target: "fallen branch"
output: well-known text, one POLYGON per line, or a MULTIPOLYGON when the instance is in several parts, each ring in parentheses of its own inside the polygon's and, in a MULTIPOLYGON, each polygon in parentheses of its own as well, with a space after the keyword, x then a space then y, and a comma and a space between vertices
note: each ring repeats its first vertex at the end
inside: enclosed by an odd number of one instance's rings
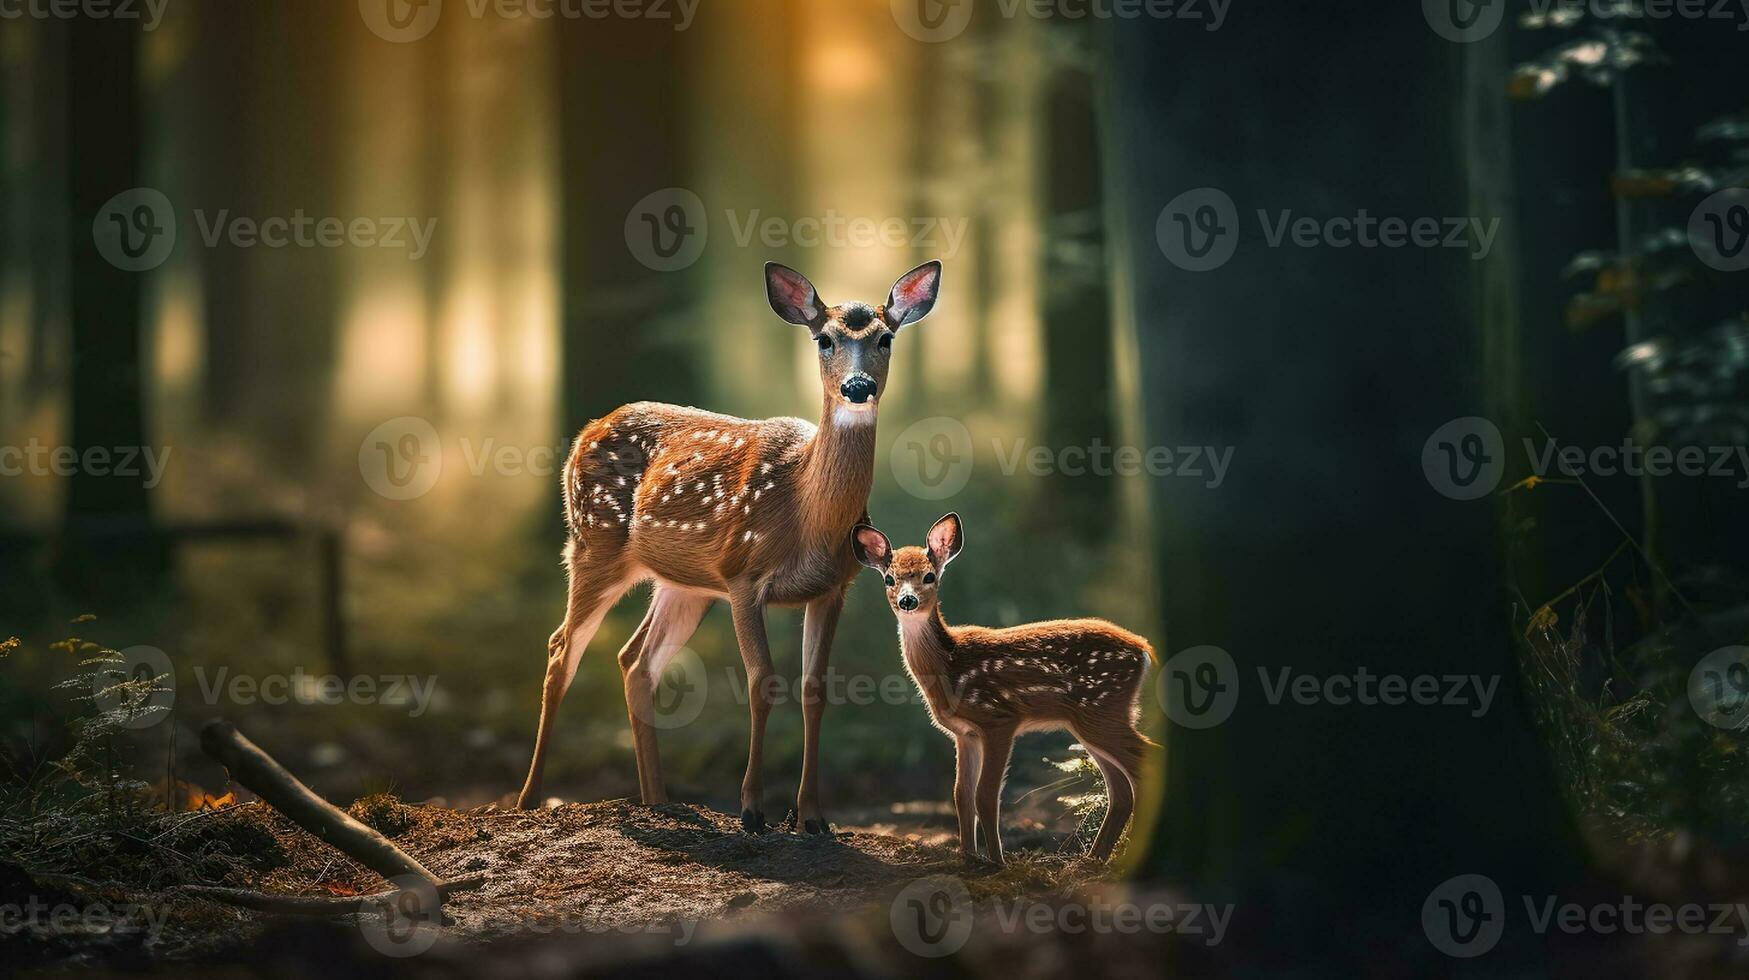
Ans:
POLYGON ((206 753, 224 765, 235 780, 304 829, 389 880, 414 878, 412 885, 365 897, 343 898, 279 895, 213 886, 184 886, 193 894, 262 911, 307 915, 330 915, 359 911, 366 902, 384 906, 408 893, 430 892, 437 906, 431 914, 441 915, 441 904, 448 893, 481 887, 486 878, 477 875, 444 881, 383 835, 320 797, 222 718, 214 720, 202 727, 201 744, 206 753))

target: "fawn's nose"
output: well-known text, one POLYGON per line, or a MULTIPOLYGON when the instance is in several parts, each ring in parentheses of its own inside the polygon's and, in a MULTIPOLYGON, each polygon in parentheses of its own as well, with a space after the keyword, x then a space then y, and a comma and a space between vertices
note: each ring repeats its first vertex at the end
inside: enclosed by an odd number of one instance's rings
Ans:
POLYGON ((841 385, 841 394, 852 403, 859 404, 865 403, 875 395, 876 386, 872 378, 862 374, 856 374, 845 379, 841 385))
POLYGON ((900 609, 906 611, 911 611, 916 609, 919 605, 919 601, 916 595, 909 593, 905 593, 898 598, 897 603, 900 609))

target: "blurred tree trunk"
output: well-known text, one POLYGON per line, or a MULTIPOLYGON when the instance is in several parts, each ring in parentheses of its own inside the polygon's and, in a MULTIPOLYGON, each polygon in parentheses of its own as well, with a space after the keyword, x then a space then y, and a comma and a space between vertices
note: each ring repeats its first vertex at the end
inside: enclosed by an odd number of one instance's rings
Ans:
POLYGON ((57 344, 66 322, 69 287, 67 258, 71 248, 67 222, 66 151, 68 137, 65 82, 67 78, 67 33, 63 22, 48 18, 33 25, 37 35, 35 78, 37 96, 34 101, 31 137, 33 147, 30 177, 32 200, 28 208, 31 257, 32 330, 27 369, 27 403, 32 405, 49 395, 57 383, 57 344))
MULTIPOLYGON (((261 73, 263 22, 272 13, 268 4, 202 0, 198 19, 195 75, 207 81, 200 87, 202 131, 198 141, 199 179, 189 184, 198 189, 198 199, 190 203, 215 222, 221 213, 260 219, 257 189, 261 179, 255 147, 263 108, 261 73)), ((253 370, 259 325, 253 321, 254 299, 261 287, 252 277, 251 252, 222 241, 212 247, 200 247, 204 365, 201 405, 206 424, 220 427, 236 423, 256 380, 253 370)), ((184 231, 198 235, 199 228, 184 231)))
MULTIPOLYGON (((1108 144, 1116 184, 1110 215, 1121 256, 1119 280, 1138 335, 1149 444, 1234 447, 1231 468, 1218 492, 1186 478, 1151 482, 1170 652, 1210 643, 1232 655, 1236 709, 1221 725, 1169 731, 1167 798, 1141 873, 1150 879, 1184 878, 1205 895, 1229 897, 1269 920, 1265 929, 1298 960, 1359 958, 1362 942, 1413 960, 1410 973, 1444 968, 1422 933, 1421 906, 1435 886, 1460 873, 1487 874, 1507 896, 1556 894, 1584 870, 1581 850, 1527 711, 1508 631, 1493 506, 1442 497, 1422 474, 1423 442, 1444 422, 1487 410, 1484 357, 1500 358, 1470 314, 1474 272, 1466 250, 1271 246, 1264 229, 1285 211, 1293 218, 1464 216, 1468 199, 1454 117, 1465 105, 1452 46, 1429 31, 1417 6, 1393 8, 1282 8, 1265 21, 1234 21, 1216 33, 1143 18, 1108 33, 1108 144), (1499 685, 1485 714, 1465 705, 1391 706, 1269 700, 1259 673, 1352 677, 1363 667, 1375 676, 1467 674, 1499 685), (1212 271, 1188 272, 1166 260, 1155 231, 1163 208, 1186 190, 1216 187, 1234 201, 1237 245, 1233 258, 1212 271)), ((1519 934, 1515 954, 1539 955, 1519 934)))
MULTIPOLYGON (((441 21, 420 46, 422 83, 420 97, 423 144, 420 163, 425 214, 448 215, 453 166, 451 160, 452 81, 456 68, 450 63, 452 34, 441 21)), ((421 402, 436 411, 443 403, 444 354, 443 306, 452 271, 446 236, 435 235, 423 260, 425 353, 421 402)))
MULTIPOLYGON (((1115 430, 1112 418, 1112 328, 1105 270, 1105 237, 1095 99, 1091 78, 1077 66, 1060 67, 1045 89, 1044 194, 1045 225, 1040 257, 1045 339, 1044 433, 1047 445, 1056 449, 1112 444, 1115 430)), ((1090 469, 1078 475, 1054 472, 1041 502, 1073 539, 1092 544, 1102 541, 1111 527, 1113 480, 1090 469)))
POLYGON ((79 596, 118 600, 155 585, 166 561, 162 541, 151 534, 145 467, 136 460, 131 475, 109 471, 118 451, 141 450, 148 445, 144 419, 141 303, 143 274, 118 269, 100 253, 92 230, 101 210, 112 197, 139 185, 142 159, 138 32, 133 22, 80 17, 69 23, 68 81, 70 218, 72 226, 72 319, 71 446, 81 461, 68 483, 64 534, 57 567, 64 586, 79 596), (87 450, 111 453, 109 465, 84 465, 87 450))
MULTIPOLYGON (((660 20, 624 18, 594 19, 556 19, 560 119, 562 400, 567 436, 619 404, 635 399, 690 400, 698 388, 689 360, 665 355, 660 343, 665 318, 684 318, 694 301, 692 271, 655 272, 635 257, 626 238, 627 216, 647 194, 686 184, 688 178, 687 37, 660 20)), ((675 326, 691 337, 711 328, 707 312, 697 310, 698 318, 675 326)))

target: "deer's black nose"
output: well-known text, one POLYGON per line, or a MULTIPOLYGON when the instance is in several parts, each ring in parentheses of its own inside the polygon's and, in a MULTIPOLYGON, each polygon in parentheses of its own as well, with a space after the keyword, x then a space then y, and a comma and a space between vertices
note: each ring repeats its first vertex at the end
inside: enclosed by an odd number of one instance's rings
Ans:
POLYGON ((897 603, 900 609, 906 611, 911 611, 916 609, 919 604, 919 600, 915 595, 907 593, 902 595, 898 598, 897 603))
POLYGON ((876 388, 874 381, 867 376, 858 374, 845 379, 841 385, 841 392, 845 398, 853 403, 860 404, 867 402, 875 394, 876 388))

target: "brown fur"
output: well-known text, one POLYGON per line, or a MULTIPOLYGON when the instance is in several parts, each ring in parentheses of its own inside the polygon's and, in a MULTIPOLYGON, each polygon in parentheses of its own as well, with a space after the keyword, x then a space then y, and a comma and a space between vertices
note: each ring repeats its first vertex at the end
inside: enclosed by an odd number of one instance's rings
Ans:
POLYGON ((1006 628, 948 625, 940 610, 939 585, 947 564, 960 552, 960 519, 950 513, 931 529, 929 546, 893 549, 883 534, 869 526, 854 532, 860 560, 883 573, 889 602, 898 618, 901 649, 906 668, 923 694, 935 726, 957 741, 955 800, 960 822, 962 850, 969 856, 977 854, 976 827, 982 825, 989 858, 1000 864, 999 802, 1014 737, 1028 730, 1068 730, 1086 747, 1105 778, 1110 805, 1090 853, 1099 860, 1109 856, 1132 811, 1141 768, 1152 743, 1138 731, 1139 701, 1148 663, 1156 655, 1146 639, 1100 619, 1056 620, 1006 628), (914 597, 914 608, 902 607, 914 597))
MULTIPOLYGON (((534 755, 518 804, 527 808, 538 803, 544 757, 556 710, 606 609, 638 582, 655 581, 650 609, 619 656, 637 754, 641 796, 647 804, 666 800, 657 753, 653 689, 667 660, 686 642, 714 601, 727 598, 748 677, 751 729, 749 761, 742 792, 743 820, 751 830, 763 827, 760 768, 772 670, 763 612, 768 604, 804 605, 803 694, 819 690, 844 594, 858 567, 849 542, 849 529, 864 520, 874 470, 875 414, 885 387, 892 335, 929 311, 939 281, 939 264, 929 263, 901 278, 884 306, 823 306, 805 278, 778 265, 767 268, 768 295, 779 316, 806 327, 819 352, 824 397, 819 425, 790 417, 751 421, 668 404, 628 404, 587 425, 574 442, 562 478, 568 536, 564 559, 570 582, 566 619, 549 641, 548 667, 534 755), (854 378, 865 378, 873 395, 858 405, 843 388, 854 378)), ((804 768, 796 812, 809 829, 826 829, 817 801, 817 744, 824 698, 804 697, 804 768)))

